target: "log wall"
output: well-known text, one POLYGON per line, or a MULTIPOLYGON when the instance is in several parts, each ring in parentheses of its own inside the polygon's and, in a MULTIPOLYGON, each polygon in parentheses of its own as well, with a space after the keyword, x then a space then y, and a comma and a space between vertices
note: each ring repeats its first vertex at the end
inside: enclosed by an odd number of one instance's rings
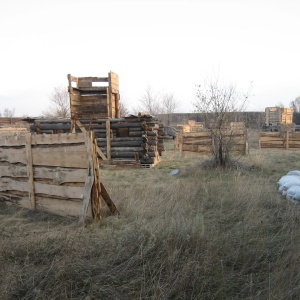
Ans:
MULTIPOLYGON (((97 140, 98 154, 102 164, 106 164, 122 166, 130 166, 139 167, 142 165, 154 165, 159 161, 164 149, 164 140, 165 134, 163 124, 150 115, 146 115, 134 116, 132 115, 124 118, 100 119, 91 120, 89 119, 81 119, 76 122, 75 131, 79 132, 92 130, 97 140)), ((71 119, 55 119, 51 120, 47 119, 36 119, 31 127, 31 131, 39 134, 48 133, 46 134, 69 132, 71 131, 71 119)))

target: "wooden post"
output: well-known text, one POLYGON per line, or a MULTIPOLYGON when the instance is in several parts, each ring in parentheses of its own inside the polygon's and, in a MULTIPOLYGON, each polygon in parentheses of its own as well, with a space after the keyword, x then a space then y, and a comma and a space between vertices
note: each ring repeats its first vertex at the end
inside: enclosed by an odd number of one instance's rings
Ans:
POLYGON ((35 209, 36 207, 35 199, 34 182, 33 166, 32 149, 31 145, 32 141, 31 136, 32 138, 31 133, 27 133, 29 134, 26 134, 26 144, 25 146, 26 150, 27 166, 28 186, 28 190, 29 200, 31 204, 32 209, 35 209))
POLYGON ((106 131, 107 147, 107 152, 106 156, 108 160, 111 160, 111 145, 110 130, 110 117, 107 121, 106 119, 106 131))
POLYGON ((287 129, 286 133, 286 137, 285 141, 286 145, 285 144, 287 151, 289 148, 289 132, 287 129))
POLYGON ((89 173, 86 179, 85 184, 83 196, 83 200, 81 212, 79 217, 79 221, 80 225, 84 225, 85 219, 87 213, 91 198, 91 193, 94 182, 93 167, 92 157, 91 159, 90 157, 89 164, 89 173))
POLYGON ((70 106, 71 122, 71 133, 75 133, 76 132, 75 127, 76 126, 75 123, 75 118, 74 120, 75 116, 72 113, 73 109, 72 111, 72 95, 73 91, 72 82, 72 78, 71 74, 69 74, 67 75, 69 86, 68 85, 69 99, 70 106))

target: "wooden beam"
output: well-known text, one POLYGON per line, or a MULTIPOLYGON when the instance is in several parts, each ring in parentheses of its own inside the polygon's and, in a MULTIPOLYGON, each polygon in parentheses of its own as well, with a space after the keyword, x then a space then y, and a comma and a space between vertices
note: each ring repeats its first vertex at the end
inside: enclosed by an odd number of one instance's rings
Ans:
POLYGON ((32 209, 34 209, 36 208, 35 197, 34 180, 33 165, 32 150, 32 146, 31 148, 32 141, 31 137, 32 137, 31 133, 28 133, 26 136, 26 142, 25 149, 26 147, 27 166, 28 186, 28 192, 29 200, 31 204, 32 209))
POLYGON ((104 153, 102 151, 98 146, 99 145, 95 144, 97 153, 98 153, 100 157, 104 160, 108 160, 104 153))
POLYGON ((80 129, 84 134, 86 131, 86 130, 79 120, 76 120, 76 124, 80 129))
POLYGON ((106 120, 106 131, 107 147, 107 159, 110 160, 111 158, 111 146, 110 131, 110 119, 106 120))

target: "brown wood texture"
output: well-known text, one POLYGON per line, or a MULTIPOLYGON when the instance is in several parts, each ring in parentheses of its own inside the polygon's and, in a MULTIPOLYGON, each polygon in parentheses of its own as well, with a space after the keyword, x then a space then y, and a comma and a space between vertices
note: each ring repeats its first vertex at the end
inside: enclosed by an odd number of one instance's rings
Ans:
MULTIPOLYGON (((92 200, 97 205, 97 217, 102 213, 98 211, 102 209, 100 191, 101 186, 100 179, 99 163, 97 159, 95 139, 91 140, 91 131, 80 134, 36 135, 32 135, 28 133, 23 136, 13 136, 1 137, 0 150, 1 157, 0 162, 0 200, 9 202, 19 206, 34 209, 36 208, 66 216, 79 216, 84 196, 84 185, 88 178, 89 158, 92 158, 92 166, 97 176, 97 181, 92 180, 92 189, 96 191, 92 200)), ((87 212, 88 219, 95 215, 90 208, 87 212)))

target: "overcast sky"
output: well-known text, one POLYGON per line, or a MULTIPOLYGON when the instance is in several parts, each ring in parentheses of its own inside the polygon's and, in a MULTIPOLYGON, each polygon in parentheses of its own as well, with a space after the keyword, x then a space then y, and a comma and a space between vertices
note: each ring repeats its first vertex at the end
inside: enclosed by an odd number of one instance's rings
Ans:
POLYGON ((300 27, 299 22, 300 0, 172 0, 12 0, 0 0, 0 112, 7 108, 16 110, 15 116, 39 116, 49 105, 49 96, 56 86, 67 86, 67 73, 78 77, 93 76, 104 77, 111 70, 119 75, 121 98, 134 110, 148 85, 157 92, 172 93, 180 104, 179 112, 190 112, 194 109, 191 103, 195 100, 195 85, 200 84, 214 72, 226 81, 235 84, 240 89, 246 91, 253 81, 253 95, 250 99, 247 110, 252 111, 262 111, 268 106, 274 106, 280 103, 288 107, 290 102, 300 95, 300 27))

